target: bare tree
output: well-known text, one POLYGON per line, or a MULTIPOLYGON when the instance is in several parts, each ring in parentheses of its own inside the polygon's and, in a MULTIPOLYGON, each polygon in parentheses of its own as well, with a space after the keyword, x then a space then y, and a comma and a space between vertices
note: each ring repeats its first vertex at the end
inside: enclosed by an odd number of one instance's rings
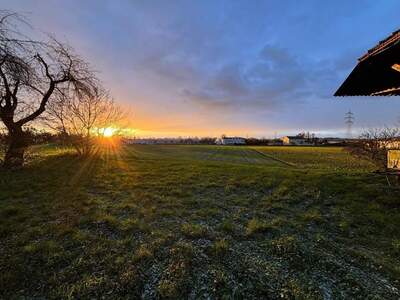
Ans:
POLYGON ((387 166, 387 153, 389 149, 400 149, 400 143, 399 139, 400 131, 398 128, 386 128, 382 129, 370 129, 363 133, 358 141, 351 143, 348 147, 349 152, 354 155, 361 158, 366 159, 370 161, 376 165, 379 169, 386 170, 387 166))
MULTIPOLYGON (((0 157, 2 157, 6 150, 7 139, 6 128, 0 125, 0 157)), ((1 160, 0 158, 0 162, 1 164, 1 160)))
POLYGON ((24 159, 24 154, 29 144, 24 129, 28 124, 38 119, 45 112, 46 107, 61 90, 68 90, 72 93, 78 94, 90 92, 92 86, 96 80, 87 63, 74 53, 70 47, 52 38, 45 42, 30 39, 18 31, 18 27, 28 24, 17 14, 0 10, 0 119, 7 129, 8 143, 3 165, 8 168, 22 166, 24 159))
POLYGON ((88 155, 92 154, 96 148, 96 140, 100 137, 104 135, 104 129, 111 126, 115 126, 124 118, 124 114, 120 107, 116 105, 114 101, 110 98, 109 93, 100 87, 95 87, 91 93, 84 93, 72 95, 61 93, 56 101, 54 101, 49 105, 48 112, 49 117, 48 122, 49 126, 58 131, 68 144, 72 145, 80 155, 88 155))

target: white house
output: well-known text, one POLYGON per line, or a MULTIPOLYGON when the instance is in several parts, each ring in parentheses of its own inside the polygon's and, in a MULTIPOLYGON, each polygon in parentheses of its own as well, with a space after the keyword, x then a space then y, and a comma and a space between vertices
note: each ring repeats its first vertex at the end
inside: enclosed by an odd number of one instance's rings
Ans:
POLYGON ((239 137, 226 137, 224 136, 216 140, 216 144, 223 145, 242 145, 246 144, 246 142, 245 138, 239 137))

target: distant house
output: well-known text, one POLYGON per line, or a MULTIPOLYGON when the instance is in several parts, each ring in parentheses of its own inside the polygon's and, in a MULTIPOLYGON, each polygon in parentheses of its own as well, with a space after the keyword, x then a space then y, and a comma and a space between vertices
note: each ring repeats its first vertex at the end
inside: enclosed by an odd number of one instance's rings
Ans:
POLYGON ((224 136, 216 140, 216 144, 223 145, 242 145, 246 144, 246 139, 241 137, 228 137, 224 136))
POLYGON ((299 135, 295 136, 285 136, 281 138, 283 145, 313 145, 313 143, 307 138, 302 135, 299 135))
POLYGON ((319 142, 322 145, 342 145, 346 143, 346 140, 342 138, 330 137, 326 137, 328 138, 321 138, 319 142))

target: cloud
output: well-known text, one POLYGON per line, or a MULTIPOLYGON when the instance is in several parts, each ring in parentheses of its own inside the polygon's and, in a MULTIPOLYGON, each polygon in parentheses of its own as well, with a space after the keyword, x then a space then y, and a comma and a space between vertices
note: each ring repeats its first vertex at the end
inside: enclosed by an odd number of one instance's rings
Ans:
POLYGON ((29 13, 32 23, 40 30, 49 30, 61 39, 65 38, 100 71, 99 75, 107 87, 111 89, 117 99, 132 106, 144 124, 150 119, 156 124, 169 128, 196 121, 198 127, 238 126, 238 121, 259 128, 270 126, 293 128, 305 127, 312 122, 314 127, 342 126, 342 113, 350 108, 362 111, 365 119, 379 121, 375 108, 386 110, 385 119, 391 118, 400 104, 378 104, 369 112, 370 102, 358 102, 350 98, 343 101, 333 100, 332 95, 354 66, 358 57, 398 26, 397 10, 398 0, 387 0, 384 5, 373 0, 365 0, 361 11, 350 1, 340 0, 327 3, 316 0, 305 1, 299 5, 298 1, 290 0, 283 2, 278 0, 258 1, 211 1, 140 1, 122 0, 118 1, 78 0, 59 2, 50 1, 42 7, 32 0, 7 0, 3 3, 5 8, 29 13))
POLYGON ((186 98, 193 103, 214 108, 226 109, 230 107, 239 107, 245 110, 263 109, 268 110, 275 110, 294 102, 303 101, 305 97, 309 96, 313 94, 313 89, 308 81, 316 70, 310 70, 309 67, 303 64, 294 56, 287 49, 269 44, 262 48, 260 52, 251 61, 233 63, 224 65, 217 69, 211 74, 207 74, 200 84, 190 88, 184 88, 182 94, 186 98))

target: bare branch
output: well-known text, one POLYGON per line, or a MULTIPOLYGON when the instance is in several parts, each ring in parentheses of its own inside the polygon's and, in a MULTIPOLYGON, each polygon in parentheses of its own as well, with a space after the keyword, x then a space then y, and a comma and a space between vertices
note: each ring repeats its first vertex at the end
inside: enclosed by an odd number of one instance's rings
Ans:
POLYGON ((54 81, 51 75, 50 76, 49 67, 47 63, 46 63, 40 54, 36 54, 35 57, 43 66, 45 69, 45 73, 48 79, 51 79, 49 80, 54 81))
MULTIPOLYGON (((15 134, 15 139, 19 139, 24 135, 23 126, 44 116, 47 107, 63 90, 65 94, 76 96, 90 95, 98 81, 87 63, 75 53, 71 47, 51 37, 48 41, 34 40, 19 31, 20 25, 29 25, 19 14, 0 10, 0 118, 10 134, 15 134)), ((16 142, 18 150, 26 148, 26 142, 20 140, 16 142)))

